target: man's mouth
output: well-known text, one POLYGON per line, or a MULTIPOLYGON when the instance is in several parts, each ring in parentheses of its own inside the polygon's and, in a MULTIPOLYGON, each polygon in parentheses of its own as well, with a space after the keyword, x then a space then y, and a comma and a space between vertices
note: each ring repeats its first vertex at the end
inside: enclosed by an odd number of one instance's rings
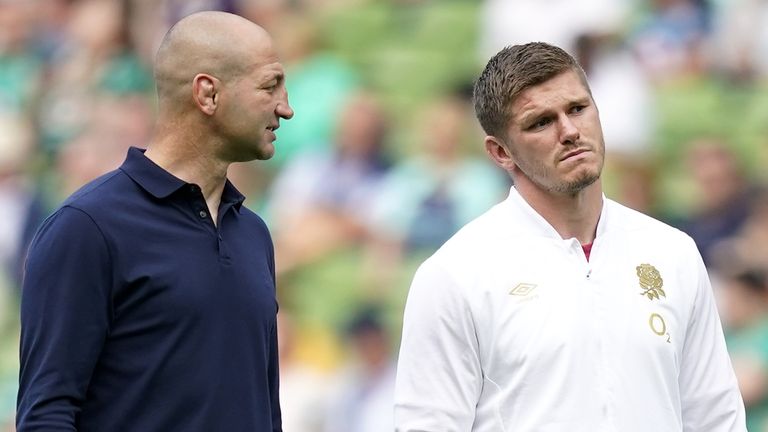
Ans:
POLYGON ((589 151, 589 149, 585 148, 581 148, 569 152, 564 155, 560 160, 561 162, 578 155, 585 152, 589 151))

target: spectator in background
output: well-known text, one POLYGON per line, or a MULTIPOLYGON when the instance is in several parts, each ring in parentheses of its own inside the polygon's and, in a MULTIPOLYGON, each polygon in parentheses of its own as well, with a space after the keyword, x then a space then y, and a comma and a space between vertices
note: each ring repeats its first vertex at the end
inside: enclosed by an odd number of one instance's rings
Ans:
POLYGON ((394 395, 395 365, 389 334, 384 324, 381 308, 377 306, 367 306, 363 305, 346 328, 347 339, 351 354, 350 360, 342 369, 334 380, 335 387, 330 397, 325 432, 389 432, 393 431, 392 414, 392 403, 394 395))
POLYGON ((714 22, 712 48, 714 55, 712 55, 714 71, 723 72, 736 83, 740 85, 747 85, 768 77, 768 1, 762 0, 731 0, 727 1, 714 1, 714 22))
POLYGON ((328 399, 333 382, 327 374, 323 373, 316 367, 305 364, 298 358, 296 353, 298 338, 296 324, 293 316, 283 308, 278 315, 278 332, 280 363, 280 395, 283 424, 283 432, 323 432, 328 399))
POLYGON ((480 53, 482 58, 488 58, 507 45, 533 40, 551 43, 562 47, 570 53, 575 53, 578 38, 584 35, 601 35, 617 33, 622 29, 628 19, 634 0, 588 0, 576 2, 569 0, 489 0, 484 0, 481 7, 480 18, 480 53), (547 11, 546 15, 542 15, 543 6, 547 11))
MULTIPOLYGON (((71 42, 70 28, 70 22, 76 15, 74 11, 78 0, 34 0, 27 2, 16 2, 34 5, 34 26, 33 51, 45 61, 48 66, 59 59, 71 42)), ((94 31, 99 33, 99 27, 94 27, 94 31)), ((47 71, 48 75, 56 71, 47 71)))
POLYGON ((610 174, 613 184, 605 186, 618 202, 632 209, 662 220, 666 218, 657 207, 658 201, 657 187, 658 169, 650 155, 632 157, 620 153, 612 154, 611 160, 606 160, 606 177, 610 174))
POLYGON ((488 209, 503 196, 509 185, 502 172, 485 160, 471 156, 467 151, 465 138, 474 137, 474 125, 469 124, 469 107, 466 101, 458 97, 445 97, 427 106, 418 140, 419 147, 389 172, 384 179, 375 207, 377 228, 384 237, 400 240, 407 251, 436 249, 462 226, 488 209))
POLYGON ((725 142, 711 138, 694 139, 688 146, 685 156, 685 167, 692 175, 697 199, 689 217, 680 223, 679 227, 694 239, 706 263, 711 260, 711 249, 716 243, 737 233, 745 222, 749 214, 751 204, 755 191, 748 181, 735 153, 725 142))
POLYGON ((279 274, 316 261, 343 248, 360 244, 367 238, 367 227, 372 204, 378 193, 381 181, 390 166, 389 160, 385 153, 385 146, 389 126, 384 112, 378 100, 371 94, 361 92, 351 97, 340 114, 334 139, 324 150, 312 151, 295 157, 280 173, 273 184, 267 206, 269 220, 273 223, 279 274))
POLYGON ((760 187, 750 205, 749 215, 736 239, 741 249, 740 250, 743 256, 750 256, 759 262, 765 263, 768 268, 768 190, 764 187, 760 187))
POLYGON ((43 74, 43 63, 33 50, 34 35, 33 31, 35 14, 38 7, 37 2, 21 1, 1 1, 0 6, 0 115, 30 115, 41 89, 43 74))
POLYGON ((41 129, 41 146, 54 155, 63 143, 71 139, 88 127, 93 118, 99 114, 94 110, 100 106, 93 102, 103 94, 126 96, 133 94, 148 95, 152 88, 152 78, 147 66, 143 64, 133 50, 129 29, 130 16, 130 3, 117 0, 81 0, 72 4, 65 28, 64 39, 53 53, 39 113, 41 129))
POLYGON ((503 173, 485 159, 478 158, 468 151, 467 143, 479 135, 476 125, 470 123, 471 110, 467 100, 455 94, 438 99, 427 105, 418 123, 421 129, 417 139, 417 146, 385 176, 372 208, 371 221, 372 232, 367 269, 370 281, 385 292, 396 283, 399 268, 410 258, 433 252, 462 226, 493 206, 508 190, 509 182, 503 173))
POLYGON ((652 79, 658 82, 677 79, 681 77, 698 76, 706 72, 706 64, 704 50, 709 32, 708 19, 708 12, 703 2, 695 0, 654 0, 649 3, 648 11, 630 33, 627 43, 635 54, 644 72, 652 79))
POLYGON ((0 231, 0 270, 14 288, 14 299, 21 284, 23 261, 27 248, 38 225, 48 213, 47 203, 43 197, 39 186, 27 172, 34 156, 35 133, 32 125, 27 118, 20 115, 0 114, 0 187, 0 211, 4 216, 4 222, 0 231))
POLYGON ((14 426, 16 398, 18 386, 18 307, 17 296, 4 271, 0 268, 0 432, 16 432, 14 426))
POLYGON ((756 262, 745 257, 740 257, 736 250, 720 250, 727 256, 721 256, 715 266, 721 282, 720 293, 720 303, 724 311, 724 323, 728 348, 746 409, 747 431, 768 431, 768 282, 766 271, 768 262, 756 262))
POLYGON ((126 152, 132 146, 143 147, 150 138, 154 113, 146 99, 137 95, 118 97, 114 95, 103 94, 89 98, 94 108, 88 120, 81 125, 82 129, 71 138, 61 143, 55 157, 57 190, 57 202, 59 202, 88 182, 118 167, 123 160, 126 152))
POLYGON ((230 163, 272 157, 279 120, 293 117, 284 86, 284 73, 268 33, 243 17, 220 12, 204 12, 183 18, 169 31, 158 51, 155 69, 158 98, 158 121, 147 151, 131 148, 123 165, 75 192, 39 229, 28 254, 21 303, 21 370, 17 414, 17 431, 56 430, 101 431, 282 431, 279 401, 274 252, 267 227, 259 217, 241 205, 244 198, 225 177, 230 163))
POLYGON ((0 185, 0 211, 5 216, 0 231, 0 432, 16 430, 12 427, 15 410, 15 402, 18 386, 18 302, 24 257, 28 245, 37 226, 48 213, 48 209, 40 193, 39 186, 29 174, 28 170, 34 156, 34 131, 30 121, 19 113, 0 113, 0 185))

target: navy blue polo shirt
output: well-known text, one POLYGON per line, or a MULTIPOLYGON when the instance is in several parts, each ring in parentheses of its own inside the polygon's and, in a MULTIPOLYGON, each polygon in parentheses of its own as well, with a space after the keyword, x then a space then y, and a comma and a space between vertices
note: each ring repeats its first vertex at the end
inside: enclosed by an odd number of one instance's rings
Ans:
POLYGON ((144 432, 199 431, 256 432, 281 430, 278 384, 274 255, 270 235, 262 219, 242 205, 244 197, 227 181, 219 208, 218 227, 214 225, 199 187, 178 179, 146 158, 141 150, 132 148, 122 166, 81 188, 41 225, 29 249, 22 291, 21 371, 17 418, 17 431, 144 432))

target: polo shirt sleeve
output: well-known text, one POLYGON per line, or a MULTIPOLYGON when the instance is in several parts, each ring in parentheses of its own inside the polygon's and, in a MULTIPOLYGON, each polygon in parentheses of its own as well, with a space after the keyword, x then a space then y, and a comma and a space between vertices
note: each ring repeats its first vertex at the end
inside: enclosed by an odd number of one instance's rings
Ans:
POLYGON ((86 213, 71 207, 63 207, 46 220, 38 231, 28 252, 22 289, 21 312, 20 383, 17 407, 17 432, 40 431, 76 431, 76 419, 87 393, 90 379, 108 332, 110 313, 111 260, 104 236, 95 223, 86 213))
POLYGON ((279 362, 277 344, 277 336, 276 325, 272 330, 270 337, 270 347, 268 372, 269 376, 269 388, 271 405, 272 427, 273 432, 282 432, 282 423, 281 410, 279 398, 279 362))
POLYGON ((394 416, 396 432, 419 432, 470 431, 475 418, 475 409, 482 387, 483 380, 479 357, 479 351, 474 321, 469 305, 460 289, 445 270, 430 259, 419 268, 412 283, 405 308, 402 337, 396 382, 394 416))
POLYGON ((688 254, 691 258, 691 270, 692 282, 696 287, 696 293, 690 320, 688 324, 684 344, 679 379, 683 428, 685 432, 713 431, 732 432, 746 432, 744 406, 726 347, 721 325, 708 275, 701 257, 694 244, 690 240, 688 254))
MULTIPOLYGON (((272 426, 273 432, 282 432, 282 417, 279 394, 279 361, 278 342, 277 325, 276 321, 271 330, 269 337, 268 356, 269 356, 268 371, 269 388, 271 408, 272 426)), ((269 268, 272 279, 276 281, 274 254, 274 246, 265 224, 264 227, 268 239, 269 255, 269 268)))

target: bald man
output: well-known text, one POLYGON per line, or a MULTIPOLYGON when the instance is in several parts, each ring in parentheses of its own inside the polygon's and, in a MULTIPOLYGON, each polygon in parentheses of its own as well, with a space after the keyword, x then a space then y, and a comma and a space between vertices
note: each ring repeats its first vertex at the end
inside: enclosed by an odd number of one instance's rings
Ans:
POLYGON ((242 205, 244 198, 226 178, 229 163, 271 158, 280 120, 293 117, 284 85, 284 73, 267 32, 239 16, 218 12, 204 12, 185 17, 167 33, 157 53, 156 70, 159 110, 157 129, 146 151, 131 147, 123 166, 82 187, 45 221, 35 236, 27 257, 22 296, 21 373, 17 412, 17 431, 129 431, 144 432, 197 431, 281 431, 278 383, 274 254, 269 232, 262 219, 242 205))

